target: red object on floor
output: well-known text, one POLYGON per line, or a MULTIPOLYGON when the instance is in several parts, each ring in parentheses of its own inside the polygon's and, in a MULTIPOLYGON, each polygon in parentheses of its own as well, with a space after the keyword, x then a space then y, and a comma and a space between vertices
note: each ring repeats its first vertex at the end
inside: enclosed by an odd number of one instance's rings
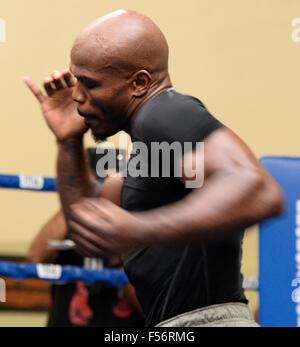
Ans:
POLYGON ((115 315, 116 316, 120 318, 128 318, 133 314, 133 310, 126 299, 127 298, 122 298, 124 299, 119 300, 117 304, 115 306, 113 310, 113 311, 115 315))
POLYGON ((88 292, 83 282, 77 282, 76 285, 77 289, 72 299, 71 299, 69 311, 69 317, 70 321, 73 325, 82 326, 87 326, 89 321, 93 316, 93 312, 88 302, 88 292))

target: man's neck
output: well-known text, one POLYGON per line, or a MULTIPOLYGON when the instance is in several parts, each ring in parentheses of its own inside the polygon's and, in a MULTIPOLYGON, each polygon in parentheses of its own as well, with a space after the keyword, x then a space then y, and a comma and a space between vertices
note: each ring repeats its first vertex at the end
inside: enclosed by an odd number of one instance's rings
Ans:
POLYGON ((130 115, 128 125, 128 127, 124 130, 129 133, 131 126, 139 111, 143 106, 146 103, 151 99, 159 94, 164 91, 168 89, 173 87, 169 76, 163 80, 163 81, 158 84, 153 84, 150 88, 146 95, 135 103, 136 104, 133 104, 129 113, 130 115))

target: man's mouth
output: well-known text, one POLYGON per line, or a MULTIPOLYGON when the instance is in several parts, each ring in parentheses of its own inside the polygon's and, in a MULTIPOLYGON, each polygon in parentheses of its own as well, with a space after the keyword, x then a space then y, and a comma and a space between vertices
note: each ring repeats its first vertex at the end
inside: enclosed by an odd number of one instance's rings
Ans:
POLYGON ((78 114, 82 117, 84 118, 84 120, 85 124, 89 127, 91 127, 93 123, 98 120, 98 117, 96 115, 88 114, 83 113, 78 110, 78 114))
POLYGON ((90 120, 96 119, 98 118, 97 115, 93 114, 89 114, 83 113, 78 110, 77 110, 79 115, 85 119, 90 120))
POLYGON ((94 118, 86 117, 88 118, 84 118, 84 122, 87 124, 91 124, 96 120, 98 119, 94 118))

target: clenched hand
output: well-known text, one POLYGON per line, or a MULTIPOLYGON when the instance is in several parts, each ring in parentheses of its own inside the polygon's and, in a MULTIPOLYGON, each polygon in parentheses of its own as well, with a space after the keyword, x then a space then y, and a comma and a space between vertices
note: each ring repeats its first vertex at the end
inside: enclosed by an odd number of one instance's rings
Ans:
POLYGON ((93 257, 98 257, 104 255, 119 254, 123 254, 127 252, 132 248, 143 243, 144 226, 142 221, 134 214, 130 213, 105 199, 82 199, 81 201, 71 206, 71 218, 69 222, 71 238, 76 244, 77 250, 83 255, 93 257))

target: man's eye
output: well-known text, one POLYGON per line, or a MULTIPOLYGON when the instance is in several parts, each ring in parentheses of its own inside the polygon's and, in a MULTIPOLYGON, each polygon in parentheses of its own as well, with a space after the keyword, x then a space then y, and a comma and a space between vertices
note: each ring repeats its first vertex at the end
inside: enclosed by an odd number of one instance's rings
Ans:
POLYGON ((85 85, 86 88, 90 90, 95 89, 93 88, 97 87, 97 83, 91 82, 86 82, 85 85))
POLYGON ((78 82, 82 84, 81 85, 85 88, 89 90, 91 90, 99 86, 99 83, 96 81, 83 78, 78 78, 78 82))

